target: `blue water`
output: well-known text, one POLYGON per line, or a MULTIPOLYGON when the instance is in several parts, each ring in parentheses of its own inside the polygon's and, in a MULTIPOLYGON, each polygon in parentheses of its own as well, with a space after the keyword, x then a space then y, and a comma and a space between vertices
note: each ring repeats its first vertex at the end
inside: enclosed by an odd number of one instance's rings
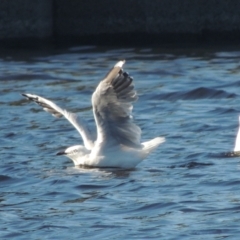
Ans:
POLYGON ((0 117, 1 121, 0 142, 0 239, 177 239, 238 239, 240 232, 240 157, 229 157, 228 153, 233 150, 240 111, 240 51, 219 49, 143 49, 139 48, 119 49, 100 48, 94 47, 77 47, 68 49, 39 51, 6 51, 0 54, 0 117), (138 165, 135 170, 85 169, 74 167, 70 159, 54 155, 65 147, 82 143, 78 133, 65 119, 56 119, 36 105, 25 100, 20 93, 33 93, 49 98, 61 106, 74 112, 78 112, 94 126, 90 101, 91 95, 100 80, 117 61, 126 58, 125 70, 134 78, 135 86, 139 94, 139 100, 134 106, 134 116, 143 133, 141 139, 146 140, 158 136, 165 136, 167 140, 147 159, 138 165))

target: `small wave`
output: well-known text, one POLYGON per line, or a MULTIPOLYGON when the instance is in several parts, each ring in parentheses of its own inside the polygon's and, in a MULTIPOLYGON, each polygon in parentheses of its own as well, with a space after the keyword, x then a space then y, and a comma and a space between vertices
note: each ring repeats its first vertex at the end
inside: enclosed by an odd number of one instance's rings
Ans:
POLYGON ((63 202, 67 204, 72 203, 82 203, 88 200, 94 198, 91 196, 89 197, 83 197, 70 200, 67 200, 63 202))
POLYGON ((238 114, 239 112, 238 110, 231 108, 218 107, 214 109, 209 111, 209 113, 220 114, 227 114, 231 113, 238 114))
POLYGON ((86 190, 94 189, 98 189, 107 188, 111 186, 107 184, 100 185, 102 184, 82 184, 77 186, 74 188, 83 190, 87 189, 86 190))
POLYGON ((10 133, 6 133, 4 136, 4 138, 11 138, 16 136, 16 134, 12 132, 8 132, 10 133))
POLYGON ((232 93, 229 93, 223 90, 218 90, 202 87, 195 89, 188 92, 184 94, 184 98, 187 99, 194 99, 211 98, 217 99, 215 98, 232 98, 236 97, 236 94, 232 93))
POLYGON ((12 178, 8 176, 4 175, 0 175, 0 182, 5 181, 11 180, 12 178))
POLYGON ((195 161, 191 161, 189 162, 178 165, 173 165, 169 167, 173 169, 176 168, 185 168, 190 169, 201 168, 209 166, 211 166, 214 164, 209 162, 205 163, 195 161))
POLYGON ((221 88, 232 87, 240 87, 240 80, 238 80, 236 81, 224 84, 220 86, 221 88))
POLYGON ((0 81, 12 80, 16 81, 15 80, 21 81, 32 80, 40 80, 38 79, 45 80, 53 80, 51 79, 55 80, 56 78, 46 74, 13 74, 11 75, 6 75, 8 76, 4 75, 0 76, 0 81))
POLYGON ((138 208, 130 212, 132 212, 137 211, 135 212, 144 211, 148 210, 146 211, 161 209, 166 208, 170 208, 176 206, 176 203, 172 202, 156 202, 158 203, 145 204, 145 205, 138 208))
POLYGON ((157 98, 160 99, 173 101, 180 100, 188 100, 207 99, 215 99, 230 98, 234 98, 237 96, 236 94, 227 92, 223 90, 218 90, 210 88, 202 87, 201 87, 188 91, 180 91, 168 93, 165 93, 159 94, 157 98))
POLYGON ((214 164, 212 163, 207 162, 209 163, 204 163, 192 161, 190 162, 189 163, 180 165, 180 167, 182 167, 190 169, 196 168, 200 168, 208 166, 212 166, 214 164))

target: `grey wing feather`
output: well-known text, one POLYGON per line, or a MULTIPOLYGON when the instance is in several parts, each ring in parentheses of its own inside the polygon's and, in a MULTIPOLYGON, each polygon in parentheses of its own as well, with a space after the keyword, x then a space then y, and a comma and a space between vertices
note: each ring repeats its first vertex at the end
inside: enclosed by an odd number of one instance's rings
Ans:
POLYGON ((141 148, 141 129, 134 123, 132 115, 132 110, 133 108, 132 103, 136 101, 138 98, 136 90, 134 89, 133 80, 128 73, 122 71, 123 61, 119 61, 115 66, 108 74, 105 79, 101 81, 93 95, 92 98, 93 109, 96 123, 97 125, 98 139, 101 143, 104 139, 108 139, 114 140, 118 143, 130 147, 141 148))
POLYGON ((68 111, 61 108, 54 103, 47 99, 33 94, 22 94, 23 96, 32 101, 44 108, 42 109, 50 113, 55 117, 59 118, 63 116, 76 128, 82 137, 83 139, 84 144, 87 149, 92 149, 93 145, 93 141, 94 141, 92 133, 89 130, 86 123, 83 121, 84 120, 79 118, 77 114, 69 112, 68 111))

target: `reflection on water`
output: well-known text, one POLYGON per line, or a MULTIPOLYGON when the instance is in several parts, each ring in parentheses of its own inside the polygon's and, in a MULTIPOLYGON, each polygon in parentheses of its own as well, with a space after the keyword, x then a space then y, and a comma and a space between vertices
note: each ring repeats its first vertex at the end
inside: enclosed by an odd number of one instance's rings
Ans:
POLYGON ((239 156, 231 156, 238 127, 240 74, 240 52, 205 49, 156 49, 148 48, 110 49, 91 46, 41 52, 15 51, 0 53, 1 86, 0 102, 1 120, 0 205, 3 209, 0 213, 0 233, 1 239, 15 238, 20 239, 52 239, 103 238, 120 239, 188 239, 197 236, 201 238, 226 238, 232 236, 236 238, 239 234, 239 226, 240 218, 238 212, 240 206, 239 181, 239 156), (126 59, 125 70, 132 75, 140 97, 138 102, 134 105, 134 115, 137 122, 142 129, 142 139, 146 140, 158 135, 166 136, 167 142, 160 146, 158 150, 133 170, 99 169, 74 168, 71 161, 63 157, 55 156, 56 152, 68 146, 82 143, 79 135, 65 119, 55 119, 36 105, 26 102, 20 94, 26 92, 38 94, 50 99, 64 108, 80 113, 95 130, 90 101, 91 95, 100 80, 119 59, 126 59))

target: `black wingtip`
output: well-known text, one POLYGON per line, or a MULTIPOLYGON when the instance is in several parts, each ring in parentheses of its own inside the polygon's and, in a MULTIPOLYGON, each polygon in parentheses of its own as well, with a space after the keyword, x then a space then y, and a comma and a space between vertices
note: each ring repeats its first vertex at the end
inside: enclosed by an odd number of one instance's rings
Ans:
POLYGON ((27 100, 31 100, 34 99, 30 97, 30 95, 29 97, 27 93, 22 93, 21 95, 27 99, 27 100))
POLYGON ((37 102, 39 97, 31 94, 24 93, 20 94, 28 100, 31 100, 37 102))

